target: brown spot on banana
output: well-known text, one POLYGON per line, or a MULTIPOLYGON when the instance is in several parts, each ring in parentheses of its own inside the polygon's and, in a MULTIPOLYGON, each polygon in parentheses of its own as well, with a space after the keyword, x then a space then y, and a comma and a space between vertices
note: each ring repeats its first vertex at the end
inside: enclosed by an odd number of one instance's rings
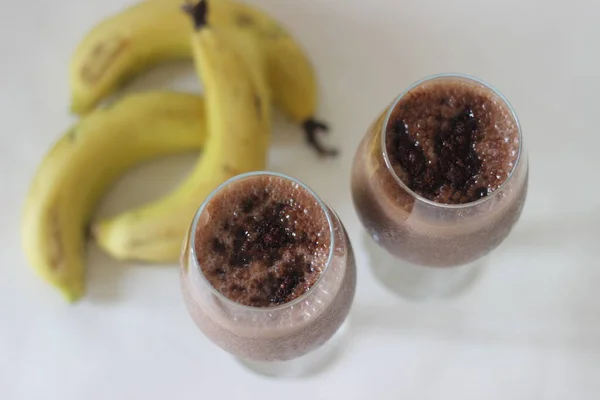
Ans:
POLYGON ((49 211, 49 231, 48 256, 49 268, 54 271, 58 270, 63 263, 64 255, 63 256, 62 239, 58 209, 54 208, 49 211))
POLYGON ((92 85, 96 84, 104 75, 117 58, 129 45, 129 41, 123 37, 114 37, 106 41, 98 43, 93 47, 81 69, 80 73, 83 81, 87 84, 92 85))
POLYGON ((262 119, 262 100, 259 95, 254 95, 254 106, 259 120, 262 119))
POLYGON ((95 239, 95 234, 94 229, 91 223, 88 222, 85 226, 84 229, 84 236, 86 240, 90 240, 95 239))
POLYGON ((67 138, 70 143, 74 143, 76 141, 77 137, 77 127, 73 127, 66 135, 67 138))
POLYGON ((236 26, 243 28, 255 27, 256 23, 254 19, 249 15, 242 11, 238 11, 235 15, 234 17, 236 26))

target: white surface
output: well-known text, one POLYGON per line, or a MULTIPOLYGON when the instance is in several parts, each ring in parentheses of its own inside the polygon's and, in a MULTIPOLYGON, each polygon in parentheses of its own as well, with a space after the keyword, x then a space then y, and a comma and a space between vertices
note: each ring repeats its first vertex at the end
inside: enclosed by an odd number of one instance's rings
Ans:
MULTIPOLYGON (((84 32, 100 19, 130 3, 124 0, 36 0, 3 3, 0 43, 2 49, 0 105, 3 127, 0 134, 2 275, 0 282, 0 399, 304 399, 597 399, 600 394, 600 207, 598 183, 600 137, 599 130, 600 54, 598 50, 600 3, 593 0, 552 1, 332 0, 253 0, 288 25, 306 47, 317 68, 322 88, 319 115, 331 122, 334 129, 329 142, 341 146, 343 156, 334 161, 318 161, 294 127, 278 120, 270 168, 297 177, 309 184, 340 213, 358 253, 359 279, 350 345, 340 361, 324 374, 306 381, 274 382, 252 375, 201 335, 186 314, 179 291, 176 268, 118 264, 93 248, 89 260, 88 295, 72 307, 27 268, 19 243, 19 219, 24 196, 38 162, 54 140, 74 121, 68 114, 67 65, 69 56, 84 32), (531 176, 530 192, 522 219, 508 240, 493 255, 492 266, 477 286, 460 300, 428 305, 410 304, 392 296, 376 285, 367 269, 362 231, 350 201, 349 170, 356 144, 372 119, 393 97, 416 79, 436 72, 462 72, 478 76, 498 87, 510 99, 519 114, 530 154, 531 176)), ((170 188, 192 163, 189 159, 173 159, 136 170, 119 183, 102 207, 104 215, 147 201, 170 188), (154 188, 150 180, 158 176, 165 181, 164 187, 154 188)), ((161 86, 197 91, 197 83, 187 63, 159 69, 131 86, 132 90, 161 86)))

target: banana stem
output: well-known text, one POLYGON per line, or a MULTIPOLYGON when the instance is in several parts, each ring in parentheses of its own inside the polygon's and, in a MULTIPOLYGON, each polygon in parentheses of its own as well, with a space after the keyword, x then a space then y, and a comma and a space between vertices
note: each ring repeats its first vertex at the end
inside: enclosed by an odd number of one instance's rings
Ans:
POLYGON ((301 125, 305 133, 307 141, 311 147, 315 149, 320 156, 335 156, 339 153, 337 149, 329 148, 325 147, 317 138, 317 133, 320 131, 324 133, 327 133, 329 129, 327 125, 324 123, 311 118, 309 118, 301 125))
POLYGON ((191 16, 196 30, 199 30, 204 27, 208 24, 207 17, 208 9, 206 0, 201 0, 197 2, 189 2, 183 5, 182 9, 191 16))
MULTIPOLYGON (((311 118, 307 118, 302 125, 308 144, 315 149, 320 156, 335 156, 339 153, 337 149, 329 148, 325 147, 317 138, 317 133, 320 131, 327 134, 329 127, 324 123, 311 118)), ((200 0, 198 1, 190 1, 182 6, 182 9, 191 16, 196 30, 199 30, 208 25, 207 17, 208 11, 207 0, 200 0)))

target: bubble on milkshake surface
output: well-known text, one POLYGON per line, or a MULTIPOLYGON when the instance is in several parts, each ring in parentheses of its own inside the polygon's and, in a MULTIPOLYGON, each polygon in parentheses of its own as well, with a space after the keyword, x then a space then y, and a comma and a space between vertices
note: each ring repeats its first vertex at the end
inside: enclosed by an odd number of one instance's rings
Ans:
POLYGON ((287 303, 307 292, 317 280, 327 260, 322 254, 326 253, 331 239, 326 235, 322 241, 313 239, 328 232, 328 220, 317 199, 308 191, 293 181, 278 177, 262 178, 254 177, 249 182, 242 179, 232 185, 236 190, 216 194, 207 207, 214 215, 217 222, 197 231, 196 246, 199 261, 205 276, 216 289, 232 300, 244 305, 256 307, 270 307, 287 303), (212 249, 206 248, 205 242, 213 243, 212 249))
POLYGON ((386 135, 386 145, 388 156, 398 177, 410 188, 419 195, 436 202, 452 204, 466 203, 480 199, 483 192, 479 188, 483 185, 489 188, 488 193, 496 190, 515 165, 516 148, 518 144, 518 129, 507 105, 499 99, 495 92, 481 84, 459 79, 443 79, 425 82, 412 89, 400 99, 390 117, 386 135))

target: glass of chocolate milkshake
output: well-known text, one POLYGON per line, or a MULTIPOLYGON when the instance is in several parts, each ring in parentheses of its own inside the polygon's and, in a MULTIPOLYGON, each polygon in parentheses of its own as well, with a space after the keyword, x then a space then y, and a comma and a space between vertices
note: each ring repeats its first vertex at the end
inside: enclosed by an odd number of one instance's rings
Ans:
POLYGON ((261 374, 270 376, 295 377, 314 373, 332 360, 340 345, 339 337, 353 301, 356 282, 356 268, 350 241, 338 216, 306 185, 285 175, 268 172, 254 172, 237 176, 225 182, 209 195, 196 213, 183 248, 180 273, 183 295, 189 313, 202 332, 217 345, 237 357, 244 365, 261 374))
POLYGON ((520 216, 526 198, 528 179, 528 162, 517 117, 514 110, 503 95, 479 79, 457 74, 443 74, 429 77, 417 82, 396 98, 375 120, 369 128, 355 155, 352 174, 352 191, 355 208, 372 241, 367 239, 373 273, 386 286, 402 296, 413 298, 445 297, 459 293, 476 279, 487 255, 505 239, 520 216))

